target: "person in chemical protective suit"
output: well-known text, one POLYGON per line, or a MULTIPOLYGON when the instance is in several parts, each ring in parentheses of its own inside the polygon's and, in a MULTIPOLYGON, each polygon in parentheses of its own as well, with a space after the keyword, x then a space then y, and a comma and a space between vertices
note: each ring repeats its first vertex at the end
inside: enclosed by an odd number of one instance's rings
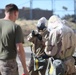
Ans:
POLYGON ((75 67, 74 63, 75 65, 75 61, 73 57, 72 56, 75 50, 75 35, 72 29, 69 27, 64 23, 62 21, 58 16, 54 15, 50 17, 48 21, 48 26, 47 27, 50 32, 49 35, 48 39, 45 44, 45 50, 44 50, 46 54, 47 55, 53 57, 55 58, 53 59, 59 59, 63 61, 66 66, 66 75, 76 75, 75 67))
POLYGON ((34 57, 33 59, 34 55, 38 58, 41 58, 41 54, 42 56, 44 54, 45 42, 47 38, 47 37, 49 34, 49 32, 48 32, 46 24, 47 24, 47 19, 45 17, 41 17, 38 21, 36 26, 37 28, 37 30, 34 30, 28 35, 27 40, 33 43, 32 44, 31 48, 32 46, 31 51, 32 51, 31 58, 29 66, 29 74, 32 75, 37 75, 42 74, 40 75, 45 75, 47 65, 47 61, 48 61, 46 58, 45 63, 45 64, 43 68, 38 70, 34 70, 34 57))

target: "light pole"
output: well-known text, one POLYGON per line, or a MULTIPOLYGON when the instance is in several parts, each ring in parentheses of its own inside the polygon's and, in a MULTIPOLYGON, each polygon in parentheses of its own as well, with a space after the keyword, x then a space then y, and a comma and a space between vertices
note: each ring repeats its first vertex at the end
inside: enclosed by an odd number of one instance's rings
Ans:
POLYGON ((74 0, 74 15, 76 15, 76 0, 74 0))
POLYGON ((52 10, 54 15, 55 9, 54 11, 55 3, 54 5, 55 1, 56 0, 51 0, 52 4, 52 10))
POLYGON ((34 0, 30 0, 30 18, 32 21, 32 1, 34 0))

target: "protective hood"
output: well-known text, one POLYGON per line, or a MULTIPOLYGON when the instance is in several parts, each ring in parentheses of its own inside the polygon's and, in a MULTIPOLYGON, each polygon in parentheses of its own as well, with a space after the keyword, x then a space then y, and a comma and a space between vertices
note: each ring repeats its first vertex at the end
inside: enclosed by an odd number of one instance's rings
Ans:
POLYGON ((48 31, 49 31, 58 27, 63 25, 62 21, 58 16, 54 15, 50 17, 48 21, 48 26, 47 27, 48 31))
POLYGON ((40 30, 44 30, 42 29, 46 28, 47 20, 45 17, 43 17, 39 19, 37 24, 37 28, 40 30))

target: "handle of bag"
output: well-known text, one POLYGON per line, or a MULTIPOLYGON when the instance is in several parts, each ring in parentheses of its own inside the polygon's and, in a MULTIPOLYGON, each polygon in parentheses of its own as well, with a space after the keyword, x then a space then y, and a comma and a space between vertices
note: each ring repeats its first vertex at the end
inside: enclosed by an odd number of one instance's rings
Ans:
POLYGON ((51 61, 54 61, 54 58, 52 57, 48 59, 48 61, 46 71, 45 75, 49 75, 49 68, 48 70, 49 65, 53 62, 51 61))

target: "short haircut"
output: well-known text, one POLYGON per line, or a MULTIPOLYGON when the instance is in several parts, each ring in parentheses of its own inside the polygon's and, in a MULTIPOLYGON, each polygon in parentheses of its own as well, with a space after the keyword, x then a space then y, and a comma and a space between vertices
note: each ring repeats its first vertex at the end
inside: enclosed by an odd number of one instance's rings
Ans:
POLYGON ((5 12, 10 12, 15 11, 19 11, 18 7, 14 4, 9 4, 5 6, 5 12))

